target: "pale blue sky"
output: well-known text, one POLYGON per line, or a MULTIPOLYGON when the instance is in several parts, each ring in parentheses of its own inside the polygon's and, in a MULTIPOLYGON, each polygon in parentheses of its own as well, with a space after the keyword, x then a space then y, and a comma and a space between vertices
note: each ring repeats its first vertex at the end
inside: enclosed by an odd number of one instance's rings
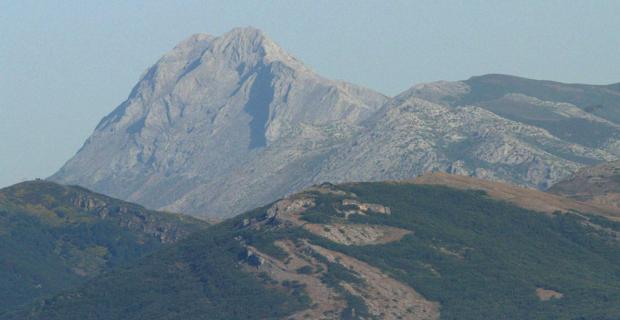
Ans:
POLYGON ((124 100, 142 72, 175 44, 193 33, 203 32, 217 35, 237 26, 254 26, 264 30, 275 41, 321 74, 363 85, 393 95, 417 83, 438 80, 459 80, 485 73, 508 73, 534 78, 573 82, 604 84, 620 81, 620 1, 268 1, 50 1, 0 0, 0 187, 26 179, 49 176, 74 154, 102 117, 124 100))

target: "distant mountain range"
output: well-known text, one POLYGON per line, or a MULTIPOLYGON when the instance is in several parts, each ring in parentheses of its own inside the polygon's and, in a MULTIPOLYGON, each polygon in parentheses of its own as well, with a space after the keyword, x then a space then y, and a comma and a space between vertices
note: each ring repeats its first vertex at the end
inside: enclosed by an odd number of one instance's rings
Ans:
MULTIPOLYGON (((209 319, 510 319, 615 319, 620 317, 620 212, 547 193, 469 177, 436 173, 413 180, 369 183, 321 184, 190 235, 153 253, 95 276, 81 285, 42 297, 34 302, 0 314, 0 320, 209 319)), ((74 268, 87 271, 114 250, 88 244, 88 238, 72 238, 67 236, 50 241, 50 248, 40 246, 37 250, 45 257, 52 255, 55 246, 67 254, 82 252, 74 268)), ((48 219, 63 226, 75 203, 81 208, 90 201, 64 202, 69 209, 59 206, 50 213, 23 214, 23 219, 48 219)), ((143 234, 146 229, 132 223, 131 234, 157 243, 162 234, 143 234)), ((116 218, 111 221, 103 239, 110 242, 123 228, 116 218)), ((93 222, 87 230, 97 230, 102 218, 100 214, 83 214, 75 216, 93 222)), ((34 207, 49 197, 44 195, 40 201, 24 196, 23 206, 34 207)), ((137 212, 121 210, 120 220, 134 221, 137 212)), ((23 195, 32 186, 24 185, 12 193, 23 195)), ((2 224, 5 233, 15 226, 2 224)), ((7 252, 2 238, 0 254, 7 252)), ((44 270, 53 266, 32 264, 44 270)), ((62 189, 70 193, 84 190, 62 189)), ((86 228, 80 223, 75 228, 86 228)))
POLYGON ((362 87, 321 77, 282 49, 260 31, 252 28, 238 28, 221 36, 195 35, 176 46, 145 73, 126 100, 102 121, 75 156, 49 179, 66 184, 75 184, 150 207, 205 217, 229 217, 320 182, 370 181, 412 178, 428 171, 442 171, 513 183, 534 188, 545 189, 585 166, 618 159, 620 155, 620 84, 605 86, 583 85, 531 80, 505 75, 488 75, 455 82, 440 82, 418 85, 392 98, 362 87))

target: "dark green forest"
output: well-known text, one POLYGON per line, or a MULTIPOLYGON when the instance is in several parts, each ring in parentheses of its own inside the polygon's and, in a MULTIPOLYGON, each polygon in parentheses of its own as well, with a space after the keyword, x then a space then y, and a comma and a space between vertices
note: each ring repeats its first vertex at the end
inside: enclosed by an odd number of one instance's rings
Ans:
MULTIPOLYGON (((199 232, 169 247, 149 255, 138 262, 101 275, 80 288, 42 301, 19 312, 3 315, 0 319, 267 319, 284 317, 311 304, 302 287, 292 283, 275 283, 265 275, 259 276, 244 272, 238 260, 243 250, 236 239, 241 236, 249 244, 273 256, 285 259, 287 254, 272 244, 276 239, 309 239, 312 243, 347 254, 379 268, 392 277, 409 285, 428 299, 440 303, 441 319, 620 319, 620 259, 619 240, 620 224, 588 213, 563 213, 547 214, 525 210, 509 203, 493 200, 482 191, 464 191, 438 186, 383 183, 344 184, 338 188, 357 194, 362 201, 382 204, 391 207, 391 215, 373 214, 351 216, 346 222, 337 209, 342 208, 342 196, 314 193, 318 205, 301 216, 305 220, 319 223, 336 222, 379 224, 408 229, 413 232, 399 241, 382 245, 344 246, 311 234, 300 227, 283 228, 243 229, 238 228, 242 220, 264 216, 267 207, 258 209, 199 232), (543 301, 535 295, 538 288, 557 291, 564 296, 543 301)), ((332 262, 320 280, 336 289, 341 281, 360 281, 355 274, 332 262)), ((363 299, 343 292, 349 307, 341 314, 342 318, 358 318, 367 315, 363 299)), ((315 271, 305 268, 296 271, 309 274, 315 271)))
POLYGON ((31 181, 0 190, 0 314, 32 303, 35 299, 54 295, 82 284, 103 272, 134 262, 146 255, 164 247, 162 237, 169 236, 171 241, 206 227, 205 223, 192 218, 146 210, 142 207, 100 195, 78 187, 67 187, 43 181, 31 181), (90 201, 92 207, 75 205, 90 201))

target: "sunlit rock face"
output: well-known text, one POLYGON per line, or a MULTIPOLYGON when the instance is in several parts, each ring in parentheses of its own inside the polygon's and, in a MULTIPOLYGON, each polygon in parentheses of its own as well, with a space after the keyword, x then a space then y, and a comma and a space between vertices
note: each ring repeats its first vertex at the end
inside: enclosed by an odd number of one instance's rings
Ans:
POLYGON ((76 184, 151 207, 209 217, 230 216, 264 204, 313 184, 324 182, 360 181, 411 178, 428 171, 443 171, 544 189, 583 166, 616 159, 620 153, 620 93, 617 86, 570 85, 498 75, 475 77, 465 81, 420 84, 392 98, 362 87, 321 77, 285 51, 257 29, 239 27, 219 37, 200 34, 183 41, 146 71, 125 102, 103 119, 78 153, 50 179, 64 183, 76 184))
POLYGON ((379 108, 387 98, 379 93, 350 84, 322 78, 279 47, 260 31, 252 28, 238 28, 218 37, 200 34, 183 41, 148 70, 132 91, 128 99, 102 120, 83 147, 51 180, 91 187, 101 192, 136 201, 152 207, 209 215, 235 212, 272 199, 307 182, 312 168, 296 167, 313 152, 351 134, 360 123, 379 108), (246 174, 239 182, 239 173, 264 162, 253 174, 246 174), (287 170, 293 170, 298 178, 284 179, 287 170), (237 182, 229 187, 231 179, 237 182))

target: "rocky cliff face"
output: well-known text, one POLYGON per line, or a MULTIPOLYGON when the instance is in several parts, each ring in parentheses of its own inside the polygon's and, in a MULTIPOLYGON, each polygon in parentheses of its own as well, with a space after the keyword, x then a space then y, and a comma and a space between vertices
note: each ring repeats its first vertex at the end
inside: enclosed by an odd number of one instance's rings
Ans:
POLYGON ((454 107, 472 105, 481 107, 507 119, 542 128, 559 138, 569 142, 591 147, 611 150, 617 154, 618 150, 617 142, 620 135, 618 124, 620 123, 620 92, 617 85, 600 86, 562 83, 527 79, 508 75, 491 74, 483 76, 473 77, 465 81, 449 82, 443 81, 415 86, 403 94, 412 95, 444 105, 454 107))
POLYGON ((605 150, 591 148, 561 140, 541 128, 510 120, 476 106, 468 106, 453 108, 432 103, 413 96, 400 96, 386 106, 370 123, 367 131, 355 137, 352 142, 338 152, 321 171, 319 178, 328 181, 340 181, 344 179, 361 180, 374 180, 378 177, 393 179, 403 179, 421 174, 427 171, 444 171, 452 173, 470 175, 486 179, 506 181, 537 188, 545 188, 548 184, 569 174, 582 165, 578 159, 585 161, 596 161, 600 159, 612 159, 615 155, 605 150))
MULTIPOLYGON (((309 149, 317 149, 324 140, 341 139, 363 120, 379 108, 386 99, 382 94, 346 83, 323 78, 304 66, 256 29, 242 27, 219 37, 195 35, 181 43, 149 69, 132 91, 128 99, 102 121, 80 151, 51 180, 87 186, 99 191, 155 207, 205 214, 226 213, 251 207, 259 200, 272 200, 275 187, 267 187, 269 196, 246 200, 247 189, 242 180, 231 189, 214 192, 224 182, 247 168, 247 162, 255 158, 262 159, 269 150, 280 145, 303 140, 306 145, 298 150, 289 149, 288 154, 277 153, 281 159, 268 160, 274 164, 256 169, 255 175, 272 175, 283 166, 289 165, 309 149), (208 206, 204 201, 205 196, 213 198, 208 206), (236 197, 231 205, 223 198, 236 197)), ((262 183, 276 186, 278 195, 292 188, 266 178, 262 183)), ((256 180, 250 174, 245 180, 256 180)))
POLYGON ((410 178, 428 171, 439 170, 510 182, 543 189, 585 165, 616 159, 620 153, 620 112, 620 94, 614 86, 569 85, 493 75, 457 82, 441 82, 416 86, 392 99, 367 89, 321 77, 286 52, 256 29, 242 27, 219 37, 196 35, 181 43, 148 70, 125 102, 102 121, 80 151, 51 180, 76 184, 152 207, 205 216, 229 216, 268 202, 315 183, 410 178))

